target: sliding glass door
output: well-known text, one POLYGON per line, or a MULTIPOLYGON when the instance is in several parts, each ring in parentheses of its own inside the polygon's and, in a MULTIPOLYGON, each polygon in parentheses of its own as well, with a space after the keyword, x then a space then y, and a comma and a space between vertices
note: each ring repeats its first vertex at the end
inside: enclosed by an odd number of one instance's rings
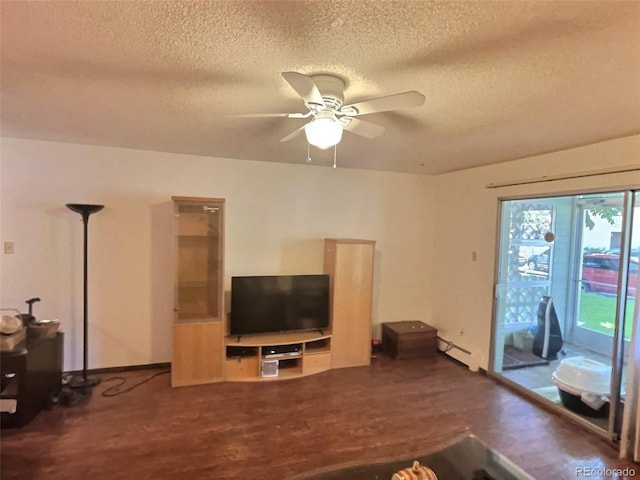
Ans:
POLYGON ((610 357, 613 352, 613 335, 616 323, 616 309, 618 302, 620 267, 620 252, 625 195, 621 192, 612 194, 580 196, 576 200, 576 238, 578 258, 573 263, 573 276, 576 280, 573 293, 575 310, 571 316, 572 322, 568 324, 567 341, 579 345, 583 345, 602 354, 610 357))
POLYGON ((614 353, 613 357, 618 361, 614 366, 614 381, 612 385, 612 397, 611 401, 617 405, 610 418, 609 429, 610 436, 617 438, 622 430, 622 420, 624 415, 625 395, 625 388, 629 369, 633 367, 633 361, 628 361, 631 357, 631 341, 633 330, 638 327, 634 319, 638 298, 638 267, 640 260, 640 190, 628 193, 623 229, 628 232, 621 242, 620 248, 615 250, 620 256, 620 289, 618 293, 619 302, 617 312, 617 324, 622 332, 618 342, 614 347, 619 350, 619 354, 614 353))
POLYGON ((492 354, 490 373, 547 402, 555 408, 575 417, 612 439, 616 436, 624 400, 623 379, 625 375, 627 347, 634 325, 631 321, 634 305, 640 243, 640 205, 637 192, 622 191, 591 194, 501 201, 501 208, 492 354))

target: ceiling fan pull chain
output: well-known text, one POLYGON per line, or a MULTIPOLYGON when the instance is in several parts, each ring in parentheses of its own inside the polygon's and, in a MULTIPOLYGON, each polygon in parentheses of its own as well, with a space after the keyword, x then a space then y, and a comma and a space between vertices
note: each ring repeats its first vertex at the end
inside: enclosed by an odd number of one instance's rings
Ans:
POLYGON ((338 144, 334 145, 334 153, 333 166, 334 170, 336 167, 336 163, 337 149, 337 145, 338 144))
POLYGON ((310 151, 310 145, 311 144, 307 143, 308 147, 307 152, 307 158, 306 162, 309 163, 311 162, 310 151))

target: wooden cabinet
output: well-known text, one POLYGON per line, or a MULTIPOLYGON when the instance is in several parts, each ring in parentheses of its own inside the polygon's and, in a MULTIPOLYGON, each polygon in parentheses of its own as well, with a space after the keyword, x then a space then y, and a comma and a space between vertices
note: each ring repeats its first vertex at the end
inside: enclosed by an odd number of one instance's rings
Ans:
POLYGON ((28 337, 11 350, 2 351, 0 355, 1 377, 0 405, 2 427, 21 427, 31 421, 40 411, 51 406, 51 400, 60 393, 62 385, 63 341, 63 332, 58 332, 50 336, 44 337, 28 337))
POLYGON ((432 357, 436 355, 437 351, 437 330, 421 321, 410 320, 388 323, 382 323, 382 344, 385 353, 395 359, 407 359, 432 357))
POLYGON ((324 273, 331 274, 331 331, 332 335, 331 364, 333 368, 369 365, 371 356, 372 314, 373 272, 375 242, 366 240, 338 239, 325 239, 324 264, 324 273))
POLYGON ((247 381, 256 380, 259 374, 260 366, 257 347, 254 351, 247 355, 242 355, 236 354, 232 351, 227 353, 227 356, 225 364, 226 368, 225 375, 225 379, 229 381, 247 381))
POLYGON ((173 328, 173 358, 171 372, 172 383, 173 387, 210 383, 223 380, 223 346, 224 330, 222 322, 203 322, 201 323, 191 323, 175 324, 173 328))
POLYGON ((303 374, 312 374, 328 370, 331 368, 331 355, 328 351, 327 353, 322 353, 308 354, 304 357, 302 366, 303 368, 303 374))
POLYGON ((244 336, 240 338, 232 336, 226 338, 225 380, 230 381, 263 381, 291 378, 318 373, 331 369, 331 336, 320 334, 316 332, 292 332, 286 333, 244 336), (266 376, 263 362, 270 363, 271 373, 266 376))
POLYGON ((216 198, 172 197, 175 217, 175 232, 174 236, 176 269, 175 277, 172 373, 172 386, 179 386, 222 381, 224 377, 224 323, 223 316, 224 200, 216 198))
POLYGON ((306 331, 259 335, 226 336, 223 318, 223 200, 174 197, 176 220, 176 297, 173 335, 172 386, 192 385, 220 381, 264 381, 291 378, 314 374, 334 368, 369 365, 371 354, 373 269, 375 242, 364 240, 325 239, 324 273, 330 274, 331 316, 331 332, 306 331))

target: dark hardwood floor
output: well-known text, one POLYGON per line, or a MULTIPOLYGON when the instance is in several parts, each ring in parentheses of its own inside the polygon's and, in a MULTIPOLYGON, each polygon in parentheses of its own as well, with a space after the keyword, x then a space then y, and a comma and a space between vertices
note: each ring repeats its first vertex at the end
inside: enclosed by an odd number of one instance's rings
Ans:
MULTIPOLYGON (((371 366, 335 370, 304 378, 256 383, 225 383, 172 389, 169 375, 161 375, 121 395, 106 398, 100 394, 113 383, 105 381, 96 388, 92 398, 80 405, 44 411, 22 429, 3 429, 1 441, 1 479, 109 479, 247 479, 278 480, 306 471, 338 464, 407 457, 436 450, 466 433, 474 433, 481 441, 510 458, 538 480, 577 478, 576 468, 631 468, 640 473, 640 465, 617 459, 617 449, 557 415, 529 402, 483 374, 474 373, 441 354, 434 359, 395 361, 381 355, 371 366)), ((128 371, 126 388, 158 371, 128 371)), ((611 478, 605 475, 590 478, 611 478)))

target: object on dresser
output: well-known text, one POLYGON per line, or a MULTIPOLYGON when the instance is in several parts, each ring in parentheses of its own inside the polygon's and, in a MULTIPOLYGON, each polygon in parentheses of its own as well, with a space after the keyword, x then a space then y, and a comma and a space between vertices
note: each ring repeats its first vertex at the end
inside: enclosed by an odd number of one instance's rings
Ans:
POLYGON ((14 349, 19 343, 25 339, 26 335, 26 331, 25 331, 24 327, 19 331, 10 335, 0 334, 0 351, 5 351, 14 349))
POLYGON ((33 314, 33 303, 41 301, 40 297, 34 297, 25 301, 28 306, 28 314, 19 314, 19 316, 22 320, 25 326, 27 326, 36 320, 36 318, 33 314))
POLYGON ((26 332, 18 310, 12 309, 0 309, 3 313, 0 319, 0 350, 4 351, 12 349, 25 338, 26 332))
POLYGON ((4 335, 11 335, 16 333, 20 331, 23 327, 22 320, 18 317, 19 313, 17 310, 9 309, 0 309, 6 311, 13 311, 17 312, 17 315, 13 315, 3 314, 0 321, 0 333, 4 335))
POLYGON ((36 320, 31 323, 27 326, 27 334, 30 336, 35 336, 39 337, 48 336, 54 335, 58 330, 60 323, 58 320, 36 320))

